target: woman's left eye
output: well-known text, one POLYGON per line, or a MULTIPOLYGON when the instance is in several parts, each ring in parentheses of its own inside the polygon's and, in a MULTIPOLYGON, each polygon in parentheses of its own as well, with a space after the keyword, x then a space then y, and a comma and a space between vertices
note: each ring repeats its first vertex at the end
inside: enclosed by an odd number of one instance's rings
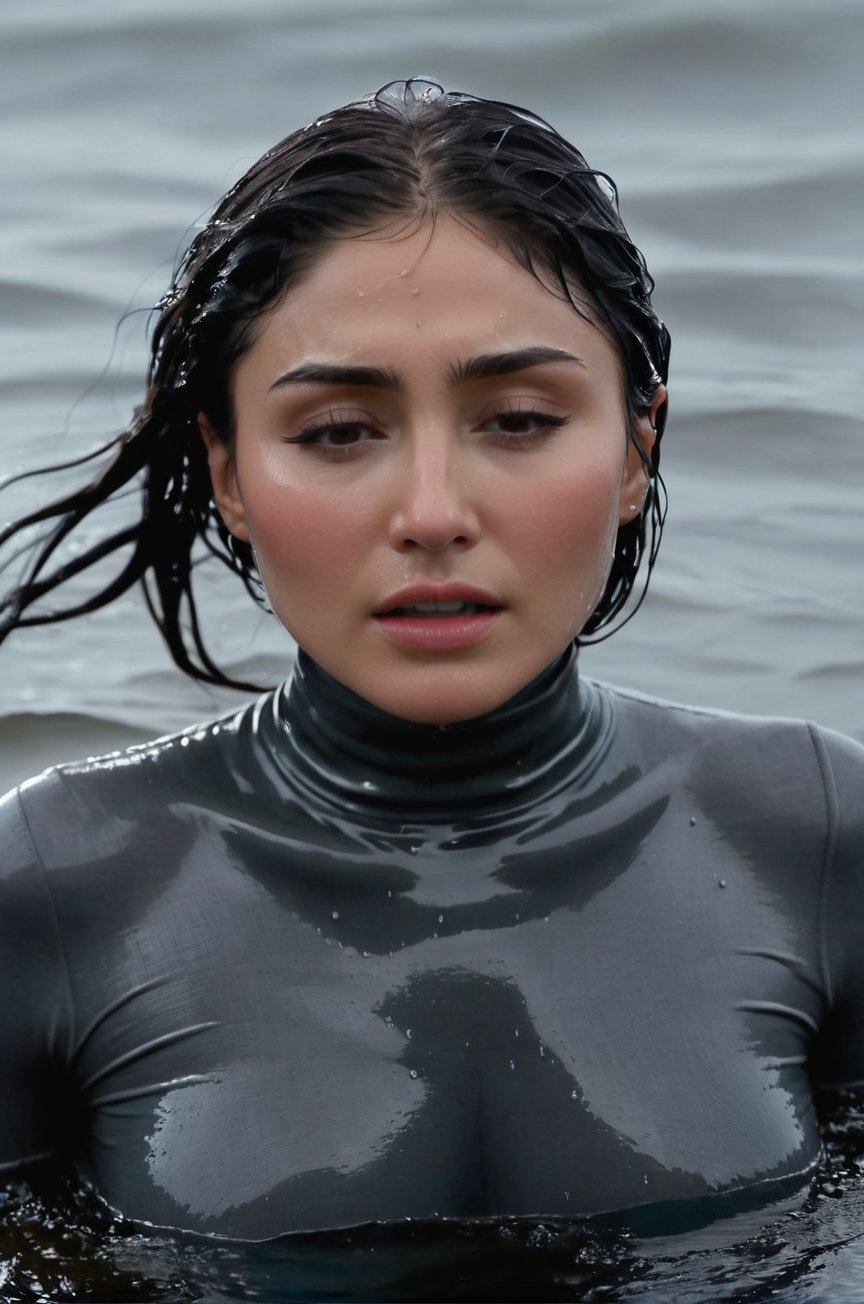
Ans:
POLYGON ((507 409, 496 412, 481 422, 482 429, 498 437, 498 441, 506 446, 526 447, 539 442, 566 423, 567 417, 536 409, 507 409))

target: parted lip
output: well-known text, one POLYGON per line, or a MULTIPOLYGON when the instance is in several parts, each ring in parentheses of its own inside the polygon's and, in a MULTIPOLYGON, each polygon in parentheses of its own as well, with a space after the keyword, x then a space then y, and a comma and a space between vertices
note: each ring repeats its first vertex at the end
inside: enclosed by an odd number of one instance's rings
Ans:
POLYGON ((499 609, 503 606, 492 593, 477 587, 459 582, 449 582, 441 584, 425 583, 408 586, 387 597, 374 613, 375 616, 385 616, 401 608, 419 604, 459 601, 499 609))

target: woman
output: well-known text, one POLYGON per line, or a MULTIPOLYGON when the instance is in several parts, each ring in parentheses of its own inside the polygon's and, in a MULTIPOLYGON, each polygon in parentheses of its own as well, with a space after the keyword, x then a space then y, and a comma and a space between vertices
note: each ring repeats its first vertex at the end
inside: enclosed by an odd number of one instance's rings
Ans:
POLYGON ((802 1191, 821 1152, 813 1091, 864 1077, 864 917, 859 896, 861 748, 804 724, 740 718, 656 702, 579 679, 573 645, 621 616, 645 553, 653 564, 662 518, 659 453, 666 408, 667 332, 650 306, 651 281, 618 216, 610 183, 532 114, 414 82, 395 84, 290 136, 249 170, 193 244, 156 325, 150 392, 98 478, 10 529, 46 525, 27 579, 6 599, 4 632, 105 604, 139 578, 177 664, 202 680, 227 682, 196 624, 192 552, 201 541, 269 604, 301 648, 293 682, 225 720, 109 758, 54 769, 4 801, 1 1166, 7 1174, 58 1159, 73 1161, 122 1214, 152 1224, 256 1241, 294 1231, 409 1218, 623 1213, 640 1227, 682 1226, 802 1191), (120 534, 52 566, 56 549, 90 512, 143 474, 141 518, 120 534), (105 555, 126 548, 118 577, 72 611, 38 603, 105 555))

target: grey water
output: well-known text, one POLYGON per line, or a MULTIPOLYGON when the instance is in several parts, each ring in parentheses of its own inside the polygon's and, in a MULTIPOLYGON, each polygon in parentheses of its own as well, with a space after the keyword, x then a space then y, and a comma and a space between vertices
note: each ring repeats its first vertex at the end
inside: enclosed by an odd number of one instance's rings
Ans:
MULTIPOLYGON (((656 302, 672 330, 671 412, 663 456, 671 509, 661 555, 645 605, 626 629, 582 655, 587 673, 667 697, 748 712, 806 717, 864 739, 864 453, 862 355, 864 160, 864 6, 857 0, 424 0, 170 0, 2 0, 0 15, 0 475, 79 456, 118 431, 141 396, 149 311, 167 285, 178 252, 217 198, 270 143, 324 111, 396 77, 426 73, 451 86, 526 105, 544 115, 619 183, 623 214, 657 281, 656 302)), ((103 612, 13 637, 3 646, 0 682, 0 789, 58 760, 108 750, 219 713, 240 699, 190 684, 172 669, 136 593, 103 612)), ((854 1179, 749 1252, 702 1248, 677 1260, 685 1279, 608 1274, 585 1250, 579 1298, 628 1298, 643 1288, 691 1299, 864 1299, 864 1199, 854 1179), (789 1280, 771 1277, 771 1264, 795 1268, 789 1280)), ((208 579, 207 628, 236 675, 269 685, 289 672, 292 650, 286 635, 217 573, 208 579)), ((148 1244, 150 1278, 175 1281, 165 1299, 218 1298, 180 1292, 182 1252, 148 1244)), ((52 485, 29 479, 0 494, 0 523, 48 499, 52 485)))

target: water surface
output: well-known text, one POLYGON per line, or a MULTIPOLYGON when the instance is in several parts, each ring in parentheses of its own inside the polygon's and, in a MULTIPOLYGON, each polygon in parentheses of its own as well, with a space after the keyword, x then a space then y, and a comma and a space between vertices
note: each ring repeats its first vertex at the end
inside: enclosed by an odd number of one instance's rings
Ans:
MULTIPOLYGON (((668 530, 648 601, 627 629, 583 656, 591 674, 670 697, 750 712, 806 716, 864 739, 862 336, 862 50, 864 10, 858 0, 531 0, 318 0, 76 0, 40 0, 0 8, 0 242, 0 463, 3 473, 79 454, 118 430, 141 395, 148 311, 167 284, 177 252, 220 193, 273 141, 317 114, 393 78, 424 72, 456 87, 528 105, 547 117, 618 181, 626 219, 658 282, 657 302, 673 333, 672 402, 664 459, 671 501, 668 530)), ((392 1252, 408 1279, 421 1262, 440 1298, 502 1298, 502 1280, 527 1299, 864 1300, 864 1202, 855 1154, 828 1172, 809 1204, 728 1247, 664 1255, 625 1234, 557 1228, 394 1229, 392 1252), (453 1271, 454 1246, 474 1262, 472 1286, 453 1271)), ((113 748, 217 713, 239 699, 189 684, 172 669, 135 593, 112 608, 67 626, 34 630, 5 644, 0 689, 0 788, 55 760, 113 748)), ((344 1298, 383 1298, 362 1233, 351 1251, 296 1245, 246 1253, 121 1230, 88 1232, 25 1197, 5 1250, 5 1299, 295 1299, 302 1280, 322 1298, 344 1298)), ((234 672, 272 683, 288 672, 292 649, 280 628, 214 575, 206 604, 211 633, 234 672)), ((50 490, 31 480, 0 497, 2 519, 44 500, 50 490)))

